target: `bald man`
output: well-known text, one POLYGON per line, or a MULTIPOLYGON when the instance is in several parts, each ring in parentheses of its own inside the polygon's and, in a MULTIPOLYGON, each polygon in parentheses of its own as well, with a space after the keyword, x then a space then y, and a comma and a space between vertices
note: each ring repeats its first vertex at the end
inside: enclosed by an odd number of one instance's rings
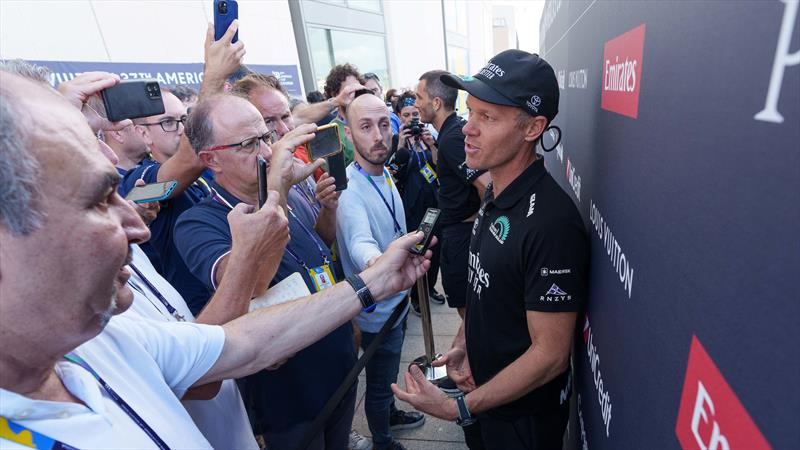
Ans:
MULTIPOLYGON (((341 195, 337 212, 337 241, 345 275, 359 272, 373 263, 393 241, 407 232, 403 205, 399 193, 384 166, 389 154, 392 136, 391 123, 385 104, 379 97, 369 93, 356 97, 347 109, 347 134, 355 146, 354 161, 347 167, 348 187, 341 195)), ((376 449, 403 448, 399 442, 393 440, 392 430, 422 426, 425 419, 421 413, 407 412, 396 409, 390 385, 396 381, 405 331, 408 306, 366 366, 366 382, 365 412, 376 449)), ((407 291, 397 293, 370 313, 361 313, 354 319, 362 334, 362 347, 366 350, 399 302, 404 302, 407 291)))

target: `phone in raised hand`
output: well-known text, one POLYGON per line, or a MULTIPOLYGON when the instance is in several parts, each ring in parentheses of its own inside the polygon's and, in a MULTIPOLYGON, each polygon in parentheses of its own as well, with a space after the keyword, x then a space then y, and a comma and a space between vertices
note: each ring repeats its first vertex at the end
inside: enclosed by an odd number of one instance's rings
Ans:
MULTIPOLYGON (((221 38, 226 32, 234 20, 238 19, 238 4, 236 0, 214 0, 214 26, 215 30, 214 35, 214 40, 220 40, 221 38)), ((238 40, 238 30, 232 39, 231 43, 236 43, 238 40)))

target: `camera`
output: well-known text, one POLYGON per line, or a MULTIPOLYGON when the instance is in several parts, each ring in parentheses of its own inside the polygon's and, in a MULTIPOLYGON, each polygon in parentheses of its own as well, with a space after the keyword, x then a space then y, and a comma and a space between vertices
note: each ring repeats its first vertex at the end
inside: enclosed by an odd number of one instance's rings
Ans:
POLYGON ((221 15, 224 15, 228 13, 228 5, 226 1, 220 1, 218 4, 218 10, 221 15))
POLYGON ((411 121, 405 128, 409 129, 412 136, 420 136, 425 128, 424 124, 421 124, 418 117, 414 117, 411 121))

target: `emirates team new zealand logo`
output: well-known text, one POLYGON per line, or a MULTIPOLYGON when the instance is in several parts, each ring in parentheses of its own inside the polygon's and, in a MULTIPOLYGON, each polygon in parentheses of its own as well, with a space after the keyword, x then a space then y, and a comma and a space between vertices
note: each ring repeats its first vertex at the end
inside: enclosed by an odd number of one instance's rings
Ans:
POLYGON ((490 231, 497 241, 502 245, 505 241, 508 236, 510 229, 510 223, 509 219, 505 216, 500 216, 494 221, 490 227, 490 231))

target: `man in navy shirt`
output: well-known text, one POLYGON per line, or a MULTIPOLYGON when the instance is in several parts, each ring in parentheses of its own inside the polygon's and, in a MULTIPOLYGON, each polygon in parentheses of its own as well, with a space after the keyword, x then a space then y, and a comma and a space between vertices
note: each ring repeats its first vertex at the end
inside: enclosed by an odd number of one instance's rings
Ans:
MULTIPOLYGON (((215 180, 211 184, 212 196, 203 200, 180 217, 175 227, 175 244, 193 274, 212 292, 227 269, 226 258, 233 244, 226 215, 239 203, 258 204, 257 155, 270 162, 272 152, 269 146, 269 131, 257 109, 246 100, 235 96, 219 96, 195 105, 187 133, 201 160, 214 172, 215 180)), ((275 370, 262 372, 247 381, 261 420, 267 445, 272 448, 290 448, 309 431, 311 423, 355 363, 356 356, 350 324, 344 324, 314 344, 299 352, 275 370)), ((286 199, 290 240, 284 252, 272 261, 254 262, 253 266, 264 267, 262 282, 272 285, 296 272, 300 274, 311 292, 318 292, 332 286, 335 281, 331 267, 331 254, 327 243, 319 236, 335 234, 333 230, 317 232, 316 227, 334 228, 338 193, 326 190, 319 195, 322 210, 333 214, 334 220, 323 220, 323 212, 318 216, 305 196, 296 189, 283 189, 281 193, 270 192, 286 199)), ((346 448, 355 405, 356 390, 354 384, 317 440, 327 448, 346 448)), ((278 147, 302 134, 290 131, 274 151, 279 152, 278 147)), ((270 182, 277 177, 270 173, 270 182)), ((315 164, 304 167, 308 171, 315 164)), ((281 250, 283 245, 273 245, 281 250)))
POLYGON ((150 150, 151 156, 126 173, 119 187, 120 194, 124 197, 141 178, 146 184, 175 180, 178 184, 169 199, 162 202, 161 210, 150 226, 152 236, 149 242, 155 253, 147 252, 154 265, 171 284, 176 287, 189 304, 208 301, 208 291, 194 288, 192 276, 175 250, 173 239, 173 229, 178 216, 204 197, 206 193, 197 179, 201 174, 204 167, 183 135, 184 125, 186 118, 186 107, 170 92, 161 90, 166 113, 135 120, 136 126, 150 150))

